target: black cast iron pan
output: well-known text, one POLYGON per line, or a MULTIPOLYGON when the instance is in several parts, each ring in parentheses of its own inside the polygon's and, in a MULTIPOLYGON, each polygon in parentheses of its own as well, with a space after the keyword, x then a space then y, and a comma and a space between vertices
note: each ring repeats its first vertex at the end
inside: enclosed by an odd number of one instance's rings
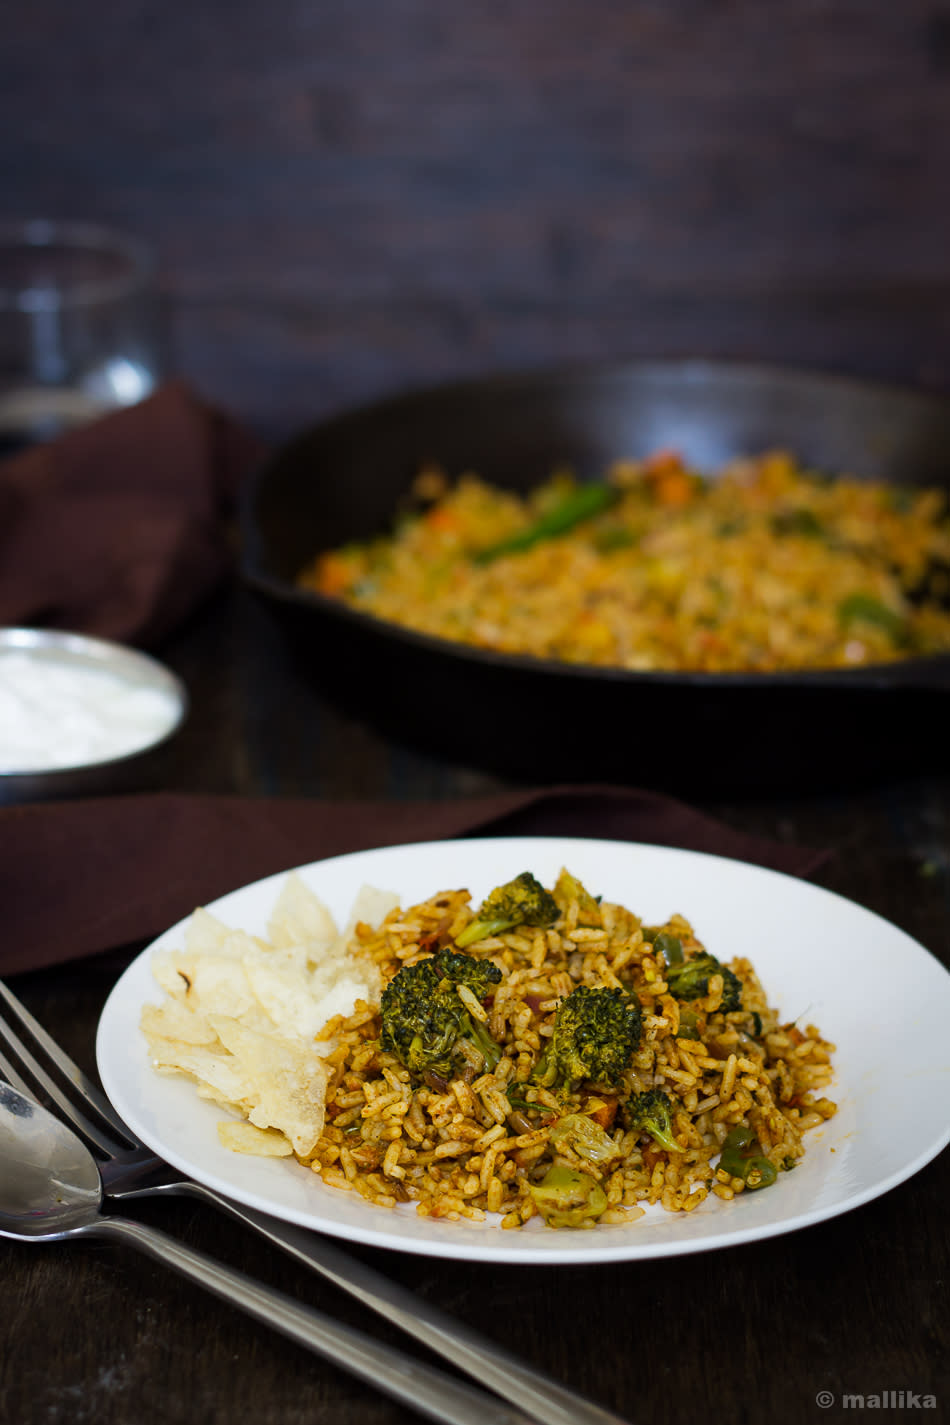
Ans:
POLYGON ((294 575, 317 550, 384 530, 423 461, 438 461, 452 476, 471 469, 492 481, 527 490, 566 462, 581 476, 597 479, 610 461, 673 446, 699 468, 713 471, 732 457, 782 446, 815 468, 901 482, 950 484, 950 401, 926 394, 805 371, 717 361, 632 361, 486 378, 403 395, 326 420, 294 438, 265 464, 248 488, 242 512, 244 577, 264 600, 328 697, 396 739, 436 755, 525 782, 599 780, 643 785, 695 796, 829 786, 949 766, 950 658, 918 659, 869 669, 777 674, 640 673, 493 654, 400 629, 294 587, 294 575))

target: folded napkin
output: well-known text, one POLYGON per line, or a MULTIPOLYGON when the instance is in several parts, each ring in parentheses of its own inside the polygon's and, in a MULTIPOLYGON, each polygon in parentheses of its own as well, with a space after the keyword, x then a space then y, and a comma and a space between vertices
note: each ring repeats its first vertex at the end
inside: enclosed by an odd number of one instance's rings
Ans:
POLYGON ((263 449, 249 432, 191 394, 181 382, 172 382, 138 405, 117 411, 46 444, 36 445, 0 463, 0 623, 61 628, 148 647, 160 641, 216 586, 233 562, 228 520, 239 481, 263 455, 263 449))
POLYGON ((256 879, 329 856, 373 847, 476 835, 575 836, 646 842, 719 854, 798 875, 809 875, 825 863, 827 853, 750 836, 662 794, 622 788, 583 786, 511 791, 465 800, 434 802, 333 802, 159 793, 0 808, 0 896, 5 910, 0 947, 0 975, 36 969, 151 938, 216 897, 256 879))

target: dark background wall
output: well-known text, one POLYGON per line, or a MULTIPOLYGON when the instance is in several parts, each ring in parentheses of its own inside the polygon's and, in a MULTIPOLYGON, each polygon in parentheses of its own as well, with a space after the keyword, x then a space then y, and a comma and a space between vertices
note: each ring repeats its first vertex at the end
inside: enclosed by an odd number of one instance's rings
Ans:
POLYGON ((297 0, 36 0, 7 14, 0 66, 0 209, 5 216, 88 217, 120 225, 153 241, 171 319, 173 368, 271 435, 374 395, 472 372, 615 355, 718 354, 784 360, 950 389, 950 3, 942 0, 297 0))

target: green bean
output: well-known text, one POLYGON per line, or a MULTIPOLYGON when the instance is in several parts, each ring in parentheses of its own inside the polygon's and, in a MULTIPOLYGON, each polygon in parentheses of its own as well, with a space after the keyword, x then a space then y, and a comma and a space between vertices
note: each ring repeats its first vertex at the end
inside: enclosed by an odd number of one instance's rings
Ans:
POLYGON ((475 563, 487 563, 506 554, 524 551, 543 541, 568 532, 584 521, 610 507, 618 497, 618 491, 613 487, 605 484, 591 483, 578 486, 528 527, 473 555, 475 563))

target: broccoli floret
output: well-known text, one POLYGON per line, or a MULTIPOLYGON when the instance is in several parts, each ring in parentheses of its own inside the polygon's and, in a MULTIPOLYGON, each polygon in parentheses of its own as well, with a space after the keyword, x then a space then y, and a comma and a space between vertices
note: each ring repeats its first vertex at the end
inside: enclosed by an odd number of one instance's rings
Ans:
POLYGON ((677 999, 690 1000, 707 995, 710 977, 718 973, 723 979, 723 990, 720 1010, 725 1013, 739 1010, 741 1006, 742 983, 736 975, 708 953, 702 953, 688 960, 667 965, 666 977, 670 992, 677 999))
POLYGON ((446 948, 441 950, 435 958, 437 967, 442 975, 457 985, 464 985, 479 999, 485 999, 492 991, 493 987, 501 981, 502 973, 494 963, 489 960, 479 960, 471 955, 456 953, 446 948))
POLYGON ((560 913, 554 898, 536 879, 530 872, 524 872, 511 881, 494 889, 482 903, 476 917, 456 938, 456 946, 463 947, 490 936, 496 935, 518 924, 541 926, 553 923, 560 913))
POLYGON ((555 1163, 539 1184, 528 1184, 528 1189, 543 1219, 552 1228, 566 1227, 575 1228, 593 1224, 607 1208, 608 1200, 603 1187, 586 1173, 555 1163))
POLYGON ((481 1053, 489 1070, 496 1065, 502 1052, 477 1017, 471 1014, 456 989, 463 985, 481 1000, 501 978, 501 972, 494 964, 444 950, 436 956, 400 969, 381 995, 381 1048, 397 1057, 412 1074, 431 1072, 445 1079, 453 1077, 467 1062, 461 1048, 464 1040, 474 1045, 481 1053))
POLYGON ((682 1152, 683 1150, 672 1135, 673 1105, 668 1095, 664 1090, 652 1089, 641 1093, 629 1101, 626 1107, 627 1119, 630 1127, 649 1134, 661 1147, 671 1151, 682 1152))
POLYGON ((567 1093, 575 1083, 588 1079, 611 1087, 618 1083, 640 1041, 641 1017, 639 1003, 622 989, 580 985, 560 1003, 556 1013, 552 1035, 531 1076, 532 1083, 567 1093))
POLYGON ((573 874, 562 868, 560 872, 553 892, 555 899, 565 904, 573 900, 578 901, 579 921, 586 925, 599 927, 603 926, 603 918, 599 902, 573 874))

